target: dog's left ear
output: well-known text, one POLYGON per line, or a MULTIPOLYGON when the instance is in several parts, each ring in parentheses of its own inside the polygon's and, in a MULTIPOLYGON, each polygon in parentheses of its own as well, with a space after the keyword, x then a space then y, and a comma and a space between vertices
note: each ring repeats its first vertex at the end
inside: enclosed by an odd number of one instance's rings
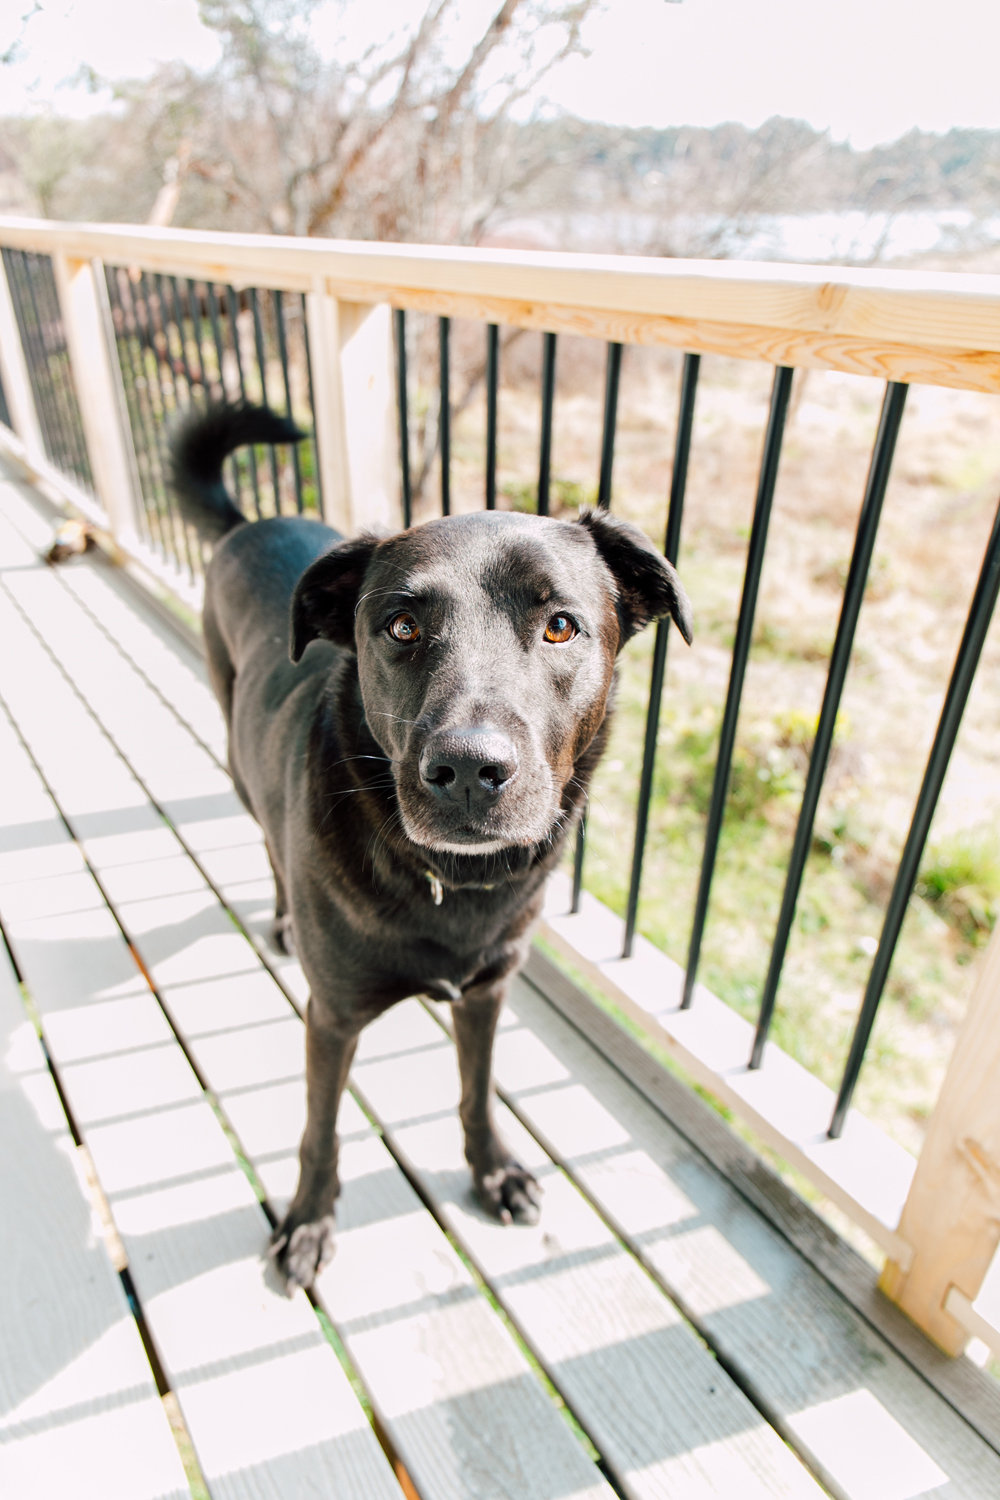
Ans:
POLYGON ((303 574, 296 585, 291 602, 290 657, 297 664, 312 639, 321 638, 351 649, 355 646, 355 614, 363 582, 378 538, 364 534, 356 538, 340 542, 316 559, 303 574))
POLYGON ((687 643, 691 645, 693 617, 690 602, 676 571, 667 559, 658 552, 639 528, 602 510, 594 510, 581 515, 578 523, 589 531, 602 558, 614 577, 617 587, 616 607, 621 627, 619 647, 654 619, 670 615, 687 643))

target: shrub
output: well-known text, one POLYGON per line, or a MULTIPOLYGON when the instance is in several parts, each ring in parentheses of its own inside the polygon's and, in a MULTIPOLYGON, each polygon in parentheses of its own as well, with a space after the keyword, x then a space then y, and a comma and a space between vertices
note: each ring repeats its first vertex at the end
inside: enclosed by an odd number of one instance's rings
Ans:
POLYGON ((993 829, 960 832, 928 850, 916 887, 917 893, 922 897, 971 944, 982 944, 991 931, 1000 909, 1000 841, 993 829))

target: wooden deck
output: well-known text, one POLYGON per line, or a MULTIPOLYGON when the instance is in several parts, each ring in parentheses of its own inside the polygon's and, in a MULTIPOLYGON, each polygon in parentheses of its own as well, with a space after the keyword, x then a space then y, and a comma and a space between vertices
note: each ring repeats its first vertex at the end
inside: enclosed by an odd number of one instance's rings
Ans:
POLYGON ((456 1113, 457 1073, 445 1012, 410 1000, 365 1032, 342 1117, 344 1184, 337 1253, 311 1301, 280 1295, 265 1255, 269 1227, 293 1187, 304 1108, 301 970, 264 945, 273 894, 261 840, 224 771, 223 727, 196 655, 106 563, 84 559, 56 572, 39 561, 53 527, 44 501, 10 478, 0 481, 0 917, 20 979, 0 946, 0 1495, 129 1500, 208 1493, 219 1500, 401 1500, 611 1500, 756 1500, 834 1495, 850 1500, 994 1500, 1000 1493, 1000 1455, 988 1390, 970 1421, 931 1350, 911 1352, 839 1290, 752 1201, 761 1184, 734 1185, 655 1105, 657 1086, 635 1087, 534 984, 519 980, 497 1046, 503 1129, 546 1188, 540 1226, 501 1228, 471 1202, 456 1113))

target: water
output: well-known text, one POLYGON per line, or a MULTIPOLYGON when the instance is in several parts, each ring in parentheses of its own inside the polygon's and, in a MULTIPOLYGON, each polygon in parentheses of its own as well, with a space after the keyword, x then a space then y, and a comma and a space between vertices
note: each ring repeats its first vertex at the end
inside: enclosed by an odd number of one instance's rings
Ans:
POLYGON ((985 219, 964 208, 869 213, 861 210, 755 216, 741 221, 714 215, 659 215, 626 211, 586 214, 546 214, 509 220, 491 230, 482 241, 484 245, 597 252, 613 250, 625 253, 816 263, 887 264, 919 255, 960 256, 1000 246, 1000 214, 985 219))

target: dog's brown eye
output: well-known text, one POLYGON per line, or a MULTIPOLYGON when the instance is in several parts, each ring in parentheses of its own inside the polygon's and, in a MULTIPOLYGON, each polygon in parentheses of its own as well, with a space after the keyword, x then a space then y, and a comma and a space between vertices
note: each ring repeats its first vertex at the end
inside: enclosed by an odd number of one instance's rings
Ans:
POLYGON ((406 643, 412 643, 418 640, 420 636, 420 629, 414 617, 408 613, 401 613, 392 620, 388 628, 390 634, 395 640, 406 643))
POLYGON ((546 641, 552 643, 564 643, 569 641, 578 633, 575 625, 569 617, 558 613, 549 620, 544 635, 546 641))

